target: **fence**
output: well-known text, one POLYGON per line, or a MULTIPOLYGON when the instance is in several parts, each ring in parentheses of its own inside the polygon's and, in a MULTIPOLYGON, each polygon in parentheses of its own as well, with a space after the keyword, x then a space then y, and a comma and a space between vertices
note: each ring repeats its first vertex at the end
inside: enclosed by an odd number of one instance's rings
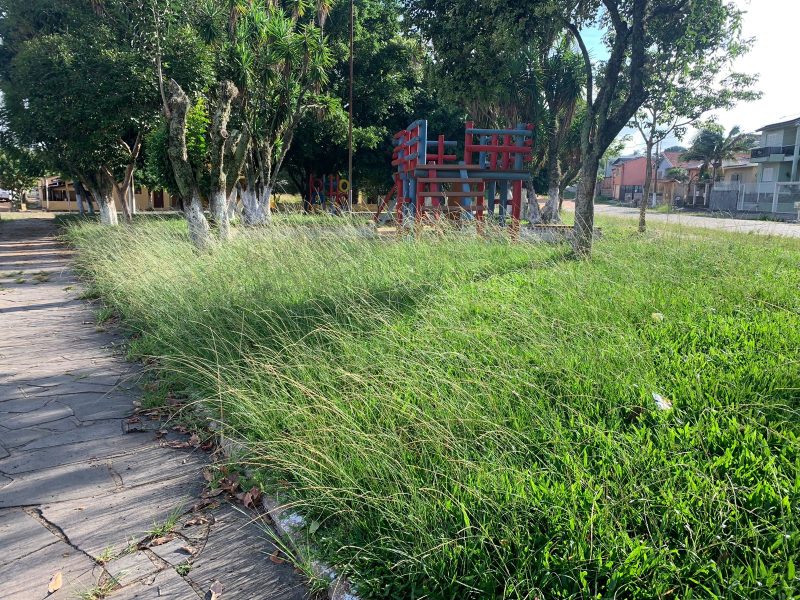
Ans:
POLYGON ((741 212, 794 216, 798 213, 795 203, 800 202, 800 182, 767 182, 757 183, 717 182, 711 191, 710 196, 709 208, 714 211, 741 212))

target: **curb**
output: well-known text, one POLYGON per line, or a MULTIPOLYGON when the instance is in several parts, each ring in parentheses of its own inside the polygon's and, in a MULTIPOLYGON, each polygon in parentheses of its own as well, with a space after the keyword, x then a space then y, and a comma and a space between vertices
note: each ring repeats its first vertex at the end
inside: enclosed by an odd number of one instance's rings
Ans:
MULTIPOLYGON (((304 556, 304 548, 308 547, 303 533, 306 523, 305 518, 300 514, 284 507, 277 495, 263 494, 260 508, 272 519, 272 526, 278 535, 293 551, 296 556, 304 556)), ((338 575, 333 568, 321 562, 309 559, 312 573, 317 577, 328 582, 327 594, 328 600, 360 600, 349 580, 345 577, 338 575)), ((223 456, 227 459, 233 459, 234 454, 247 452, 248 448, 244 443, 224 435, 220 431, 215 431, 223 456)))

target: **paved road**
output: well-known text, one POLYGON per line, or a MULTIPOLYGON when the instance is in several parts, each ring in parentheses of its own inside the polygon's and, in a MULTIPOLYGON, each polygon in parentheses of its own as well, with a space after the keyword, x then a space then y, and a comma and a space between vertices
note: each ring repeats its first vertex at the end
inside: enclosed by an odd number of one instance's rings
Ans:
POLYGON ((287 563, 278 565, 267 558, 274 549, 260 527, 227 503, 193 512, 204 486, 202 471, 209 459, 201 450, 181 450, 165 447, 130 416, 138 394, 138 368, 119 357, 119 337, 96 326, 92 308, 78 298, 80 288, 69 269, 69 252, 55 239, 52 220, 41 217, 0 222, 0 275, 0 333, 0 589, 3 600, 67 599, 103 587, 112 600, 170 598, 183 600, 202 597, 215 579, 223 582, 225 599, 299 600, 308 596, 303 582, 287 563), (148 542, 148 532, 171 517, 180 515, 172 540, 157 546, 148 542), (48 583, 61 572, 62 588, 48 596, 48 583))
MULTIPOLYGON (((647 217, 648 222, 660 222, 685 226, 766 235, 789 237, 800 237, 800 224, 740 219, 698 216, 675 213, 668 214, 662 213, 648 212, 647 217)), ((640 209, 599 204, 596 207, 596 214, 625 218, 634 218, 638 220, 640 209)), ((574 210, 572 203, 565 202, 565 209, 574 210)))

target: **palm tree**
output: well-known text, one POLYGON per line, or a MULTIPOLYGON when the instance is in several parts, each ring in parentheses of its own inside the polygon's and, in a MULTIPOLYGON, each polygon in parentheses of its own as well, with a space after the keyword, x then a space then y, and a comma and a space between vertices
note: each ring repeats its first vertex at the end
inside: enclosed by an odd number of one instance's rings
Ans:
POLYGON ((733 127, 726 136, 721 126, 714 124, 706 124, 695 137, 689 149, 681 155, 682 160, 702 161, 701 176, 707 172, 710 165, 712 169, 712 182, 717 180, 718 169, 722 166, 724 160, 734 158, 737 153, 747 151, 755 146, 757 139, 754 134, 742 133, 741 128, 737 126, 733 127))

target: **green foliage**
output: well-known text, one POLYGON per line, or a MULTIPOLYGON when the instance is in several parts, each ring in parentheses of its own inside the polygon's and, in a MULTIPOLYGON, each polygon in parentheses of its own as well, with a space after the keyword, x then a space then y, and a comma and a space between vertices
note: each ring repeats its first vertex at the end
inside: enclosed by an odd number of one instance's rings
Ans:
POLYGON ((716 180, 717 171, 721 167, 724 160, 734 158, 737 153, 749 151, 759 142, 754 134, 743 133, 738 126, 732 128, 726 135, 723 127, 717 123, 707 122, 702 125, 700 130, 693 140, 689 149, 681 155, 683 160, 693 160, 702 162, 701 171, 701 177, 709 177, 708 170, 710 165, 713 169, 712 179, 716 180))
POLYGON ((224 417, 227 433, 246 439, 251 449, 243 461, 261 469, 259 479, 268 489, 276 485, 316 527, 310 538, 323 557, 354 579, 363 598, 631 598, 794 598, 799 592, 795 570, 800 558, 800 420, 798 416, 800 313, 797 291, 798 241, 696 230, 658 229, 639 237, 607 222, 591 262, 568 260, 564 248, 443 234, 413 243, 364 237, 360 230, 307 223, 241 234, 202 257, 194 252, 181 222, 153 222, 115 232, 81 224, 67 234, 78 247, 80 264, 105 299, 138 334, 135 350, 159 358, 159 364, 224 417), (668 397, 672 410, 657 410, 652 393, 668 397))
MULTIPOLYGON (((359 189, 369 195, 385 193, 391 185, 389 163, 391 153, 390 136, 416 118, 431 113, 430 98, 436 95, 423 84, 425 57, 423 48, 415 38, 404 34, 398 14, 402 8, 396 0, 368 0, 356 3, 354 35, 354 178, 359 189)), ((300 124, 287 159, 286 168, 297 186, 303 190, 310 173, 346 173, 348 120, 347 110, 349 74, 349 4, 342 2, 334 5, 326 22, 326 33, 333 61, 326 93, 330 97, 321 102, 321 109, 308 112, 300 124)))
POLYGON ((96 11, 91 4, 60 1, 43 3, 4 0, 1 7, 4 17, 0 22, 0 36, 5 41, 0 56, 0 83, 4 96, 4 124, 24 147, 36 146, 49 163, 50 170, 71 175, 107 168, 118 173, 128 158, 123 140, 131 144, 136 132, 152 112, 156 101, 156 90, 152 83, 152 64, 131 47, 127 30, 122 22, 125 12, 118 2, 108 2, 96 11))
POLYGON ((11 144, 6 140, 0 140, 0 188, 11 191, 15 201, 20 201, 24 193, 29 191, 36 186, 38 179, 43 173, 43 169, 37 156, 33 153, 20 148, 16 145, 11 144))
POLYGON ((667 178, 675 180, 681 182, 687 182, 689 178, 687 171, 678 167, 674 167, 667 170, 666 173, 667 178))

